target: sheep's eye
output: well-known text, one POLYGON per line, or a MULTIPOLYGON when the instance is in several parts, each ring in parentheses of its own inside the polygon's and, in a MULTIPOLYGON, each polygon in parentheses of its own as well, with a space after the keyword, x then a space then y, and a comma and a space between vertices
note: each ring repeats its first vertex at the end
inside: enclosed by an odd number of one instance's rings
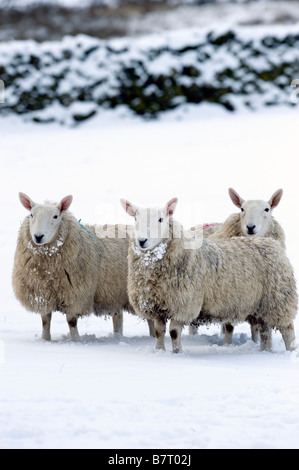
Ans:
POLYGON ((33 218, 33 214, 32 213, 30 214, 31 218, 33 218))
POLYGON ((241 208, 241 211, 244 212, 244 208, 241 208))
POLYGON ((164 219, 163 218, 159 218, 158 222, 161 223, 162 223, 164 219))
POLYGON ((265 208, 265 211, 268 212, 269 212, 269 208, 265 208))
POLYGON ((58 219, 58 216, 56 215, 52 218, 54 219, 58 219))

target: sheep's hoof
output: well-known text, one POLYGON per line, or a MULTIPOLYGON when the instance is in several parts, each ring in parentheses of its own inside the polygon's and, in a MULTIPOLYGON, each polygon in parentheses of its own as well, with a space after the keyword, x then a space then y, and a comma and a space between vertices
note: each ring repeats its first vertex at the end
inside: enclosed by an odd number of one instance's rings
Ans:
POLYGON ((47 341, 51 342, 51 335, 47 334, 43 334, 41 339, 47 341))
POLYGON ((178 354, 182 352, 182 348, 178 346, 173 346, 172 352, 175 354, 178 354))
POLYGON ((122 338, 124 336, 122 331, 117 331, 115 332, 114 330, 113 335, 115 338, 122 338))
POLYGON ((260 345, 259 351, 263 352, 264 351, 272 353, 273 351, 272 346, 262 345, 260 345))
POLYGON ((75 337, 71 337, 71 341, 73 342, 80 343, 81 341, 81 337, 79 336, 73 336, 75 337))

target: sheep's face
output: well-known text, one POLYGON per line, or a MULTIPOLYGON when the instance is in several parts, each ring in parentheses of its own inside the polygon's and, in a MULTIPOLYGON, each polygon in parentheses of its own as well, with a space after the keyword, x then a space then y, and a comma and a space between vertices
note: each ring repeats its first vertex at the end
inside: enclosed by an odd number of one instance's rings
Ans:
POLYGON ((168 202, 164 208, 141 208, 133 205, 127 201, 121 200, 123 206, 127 213, 135 218, 135 241, 137 246, 142 250, 151 250, 161 243, 163 239, 169 238, 169 221, 174 212, 177 203, 177 199, 173 199, 168 202))
POLYGON ((30 211, 30 232, 33 242, 37 245, 44 245, 53 242, 57 237, 62 219, 63 212, 68 209, 72 201, 72 196, 68 196, 62 199, 60 203, 56 205, 54 204, 37 204, 34 202, 27 196, 23 193, 19 193, 19 197, 21 202, 26 209, 30 211))
POLYGON ((136 245, 140 248, 144 250, 149 250, 157 246, 161 241, 169 236, 169 216, 164 209, 153 208, 143 209, 139 208, 137 211, 135 217, 135 237, 136 245))
POLYGON ((259 200, 252 200, 243 203, 241 207, 241 229, 244 236, 256 237, 257 236, 265 236, 270 229, 273 223, 272 216, 272 211, 270 206, 268 202, 263 201, 259 200))
POLYGON ((56 238, 58 234, 62 218, 61 213, 57 206, 45 204, 46 205, 36 205, 31 209, 30 214, 30 232, 33 242, 37 245, 44 245, 53 242, 56 238))
POLYGON ((244 236, 256 237, 257 236, 266 236, 268 231, 270 230, 273 223, 272 215, 272 211, 279 203, 283 193, 282 189, 277 190, 271 197, 268 202, 261 200, 251 200, 245 201, 240 197, 236 191, 229 187, 229 194, 234 204, 241 209, 241 229, 244 236))

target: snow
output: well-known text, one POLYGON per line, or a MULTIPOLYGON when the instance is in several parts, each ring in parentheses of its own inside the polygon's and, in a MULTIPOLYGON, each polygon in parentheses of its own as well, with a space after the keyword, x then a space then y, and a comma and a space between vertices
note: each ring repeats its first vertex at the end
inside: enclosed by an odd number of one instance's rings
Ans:
POLYGON ((62 239, 58 238, 56 242, 53 245, 49 246, 48 245, 40 246, 37 249, 36 245, 31 242, 28 242, 27 247, 28 249, 32 251, 34 255, 40 255, 42 251, 43 255, 50 256, 50 258, 53 254, 58 252, 60 247, 62 246, 64 242, 62 239))
MULTIPOLYGON (((121 110, 103 112, 93 120, 75 129, 53 124, 45 126, 23 123, 15 117, 0 120, 1 162, 0 186, 2 221, 0 228, 0 277, 2 298, 0 310, 0 448, 95 448, 118 449, 132 448, 155 449, 222 448, 299 448, 299 350, 286 353, 280 333, 273 333, 273 352, 260 352, 259 347, 250 340, 249 326, 241 323, 236 329, 233 345, 223 347, 219 324, 199 329, 199 335, 190 338, 186 327, 182 338, 183 354, 171 354, 171 342, 167 330, 166 351, 154 352, 155 339, 149 337, 147 323, 128 313, 124 319, 124 337, 119 340, 112 337, 112 321, 92 316, 78 320, 78 327, 83 339, 81 343, 70 343, 65 317, 59 313, 53 314, 51 343, 41 340, 41 318, 24 310, 14 297, 11 285, 11 274, 18 230, 26 212, 18 200, 18 192, 23 191, 36 201, 59 200, 67 194, 73 194, 72 212, 85 223, 132 223, 118 202, 121 196, 140 206, 162 206, 172 197, 179 197, 176 217, 187 228, 200 223, 220 222, 236 210, 226 192, 232 186, 246 199, 268 199, 279 186, 285 190, 282 200, 274 214, 285 229, 288 253, 298 280, 299 268, 297 204, 299 195, 297 163, 298 133, 298 108, 291 110, 274 109, 252 113, 244 111, 231 115, 212 106, 181 106, 153 122, 145 122, 121 110)), ((296 318, 295 326, 298 344, 299 322, 296 318)))
POLYGON ((155 267, 155 263, 159 260, 161 260, 166 252, 167 245, 166 244, 162 242, 156 247, 153 250, 149 251, 143 251, 139 249, 135 243, 132 243, 132 248, 135 254, 141 258, 141 261, 143 265, 153 269, 155 267))
POLYGON ((213 2, 192 6, 181 5, 174 9, 167 10, 164 12, 150 12, 146 14, 133 16, 128 24, 128 34, 132 35, 136 35, 152 33, 159 33, 166 31, 176 30, 180 28, 206 28, 208 24, 210 29, 217 29, 224 25, 228 28, 238 26, 251 25, 291 24, 299 21, 298 1, 279 0, 273 1, 265 0, 246 2, 246 7, 241 3, 228 1, 213 2))

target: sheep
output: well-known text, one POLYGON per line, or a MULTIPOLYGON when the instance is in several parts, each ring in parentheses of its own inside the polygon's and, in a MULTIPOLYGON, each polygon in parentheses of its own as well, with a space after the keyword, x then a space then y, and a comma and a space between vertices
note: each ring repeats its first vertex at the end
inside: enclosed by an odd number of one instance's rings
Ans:
MULTIPOLYGON (((206 238, 210 236, 216 232, 221 228, 223 224, 219 223, 207 223, 203 224, 197 225, 189 229, 189 230, 192 234, 194 237, 199 236, 206 238)), ((190 335, 194 335, 196 334, 198 329, 196 325, 192 324, 190 325, 189 326, 189 333, 190 335)))
POLYGON ((199 225, 194 226, 190 230, 193 234, 206 237, 219 238, 227 239, 236 236, 248 236, 252 237, 259 236, 264 236, 273 238, 279 241, 285 249, 285 236, 282 228, 272 215, 272 211, 279 203, 283 194, 283 189, 277 190, 271 197, 268 202, 261 200, 243 200, 234 189, 229 188, 229 194, 232 201, 237 207, 241 209, 241 213, 233 214, 223 223, 218 223, 199 225))
POLYGON ((232 201, 237 207, 241 209, 241 212, 232 215, 219 227, 211 235, 212 238, 230 238, 234 236, 244 236, 255 237, 259 236, 266 237, 270 237, 279 241, 285 249, 285 235, 283 230, 277 221, 273 218, 272 211, 279 203, 283 194, 283 190, 280 189, 275 192, 268 201, 258 200, 243 200, 234 189, 229 188, 229 194, 232 201))
POLYGON ((167 319, 171 320, 169 329, 172 342, 172 350, 175 354, 181 351, 181 333, 183 325, 188 324, 195 320, 199 323, 208 321, 227 322, 241 322, 251 317, 261 328, 261 349, 270 349, 269 340, 269 328, 277 328, 281 333, 287 350, 295 349, 295 336, 293 322, 297 312, 298 299, 295 280, 292 267, 280 243, 273 239, 261 237, 256 238, 236 237, 226 240, 211 240, 207 238, 191 238, 190 232, 183 232, 183 226, 172 217, 178 201, 175 197, 161 209, 146 209, 138 207, 123 199, 120 202, 127 213, 135 218, 135 233, 129 244, 129 264, 128 283, 129 299, 136 313, 143 318, 153 319, 156 332, 156 349, 165 349, 164 339, 167 319))
MULTIPOLYGON (((283 248, 286 248, 285 241, 285 235, 283 230, 279 223, 273 218, 272 211, 279 203, 283 194, 283 189, 277 189, 268 201, 260 200, 243 200, 233 188, 228 188, 229 195, 233 203, 241 210, 239 213, 233 214, 222 224, 213 224, 215 230, 209 235, 211 240, 226 239, 236 236, 242 236, 255 237, 259 236, 268 237, 278 240, 283 248)), ((225 336, 224 343, 231 345, 234 328, 232 324, 226 324, 222 326, 225 336)), ((251 327, 252 340, 257 343, 258 337, 258 327, 254 323, 251 327)), ((203 226, 199 225, 192 228, 194 234, 201 235, 203 226)), ((190 334, 194 334, 196 330, 195 326, 191 325, 189 329, 190 334)))
MULTIPOLYGON (((19 193, 20 202, 31 213, 24 220, 20 228, 15 255, 12 280, 15 296, 27 310, 41 314, 42 320, 42 339, 51 341, 50 327, 52 311, 60 311, 66 315, 72 341, 80 341, 77 325, 77 318, 95 312, 96 315, 111 314, 113 319, 114 332, 117 336, 122 334, 122 310, 134 313, 127 296, 127 272, 128 234, 123 237, 102 237, 100 227, 80 224, 68 210, 72 202, 72 196, 67 196, 58 204, 51 203, 37 204, 23 193, 19 193)), ((122 226, 115 226, 116 232, 122 226)))

